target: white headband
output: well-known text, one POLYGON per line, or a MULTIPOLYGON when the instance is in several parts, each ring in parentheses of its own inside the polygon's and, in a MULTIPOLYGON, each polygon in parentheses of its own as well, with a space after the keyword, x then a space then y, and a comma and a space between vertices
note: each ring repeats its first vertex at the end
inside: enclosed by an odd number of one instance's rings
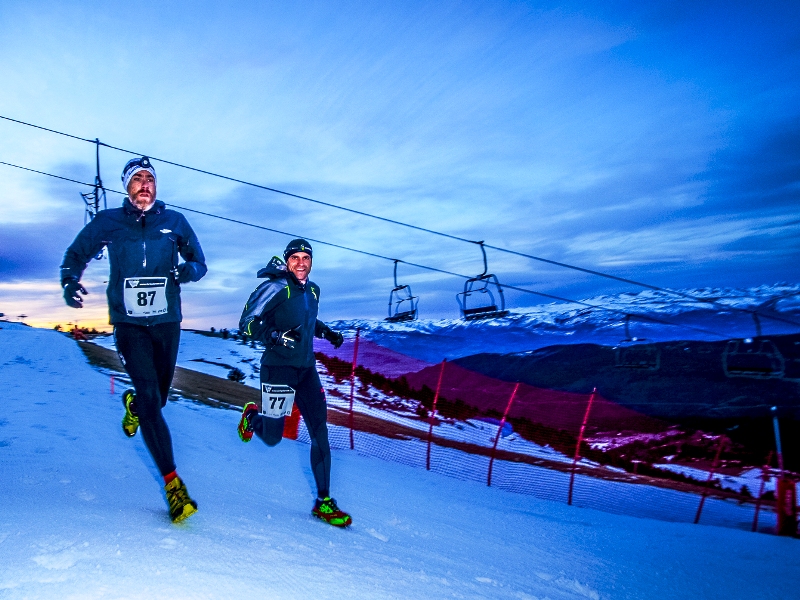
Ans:
POLYGON ((140 171, 144 170, 150 173, 153 177, 157 187, 157 179, 155 171, 149 160, 145 156, 141 159, 133 159, 127 163, 121 177, 124 188, 127 192, 128 185, 133 176, 140 171))

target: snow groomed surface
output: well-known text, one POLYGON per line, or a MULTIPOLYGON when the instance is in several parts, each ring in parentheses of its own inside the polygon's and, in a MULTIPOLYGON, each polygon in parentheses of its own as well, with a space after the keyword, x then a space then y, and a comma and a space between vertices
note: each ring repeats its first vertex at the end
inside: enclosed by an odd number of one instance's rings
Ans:
POLYGON ((238 414, 179 399, 164 411, 173 433, 179 470, 201 510, 180 527, 169 522, 158 476, 140 438, 126 439, 120 429, 122 388, 110 395, 108 378, 88 364, 74 342, 58 333, 2 323, 0 333, 0 474, 0 598, 226 598, 255 595, 276 598, 761 598, 792 597, 800 584, 798 541, 710 526, 696 526, 617 516, 515 494, 344 451, 334 451, 333 486, 340 505, 354 515, 354 526, 347 532, 328 527, 310 518, 312 492, 306 444, 286 440, 273 450, 256 443, 242 444, 235 433, 238 414))
MULTIPOLYGON (((632 475, 621 469, 602 465, 584 458, 579 461, 573 496, 573 505, 620 514, 689 523, 694 521, 701 498, 699 488, 670 481, 632 475)), ((355 431, 354 449, 361 454, 426 469, 428 423, 416 415, 417 401, 389 395, 361 381, 357 375, 355 385, 354 414, 376 418, 379 422, 400 426, 380 428, 379 432, 355 431)), ((534 443, 517 434, 499 437, 497 448, 503 458, 494 462, 492 485, 504 490, 533 495, 541 499, 566 502, 568 497, 569 470, 574 458, 549 446, 534 443)), ((472 419, 461 421, 441 419, 434 428, 430 463, 432 472, 485 484, 489 465, 489 451, 496 439, 497 425, 472 419), (446 440, 455 441, 449 448, 446 440)), ((257 369, 261 350, 231 338, 225 339, 187 331, 182 334, 178 363, 183 367, 222 377, 234 366, 248 374, 244 383, 256 389, 259 384, 257 369)), ((743 503, 739 497, 718 498, 715 492, 705 500, 700 523, 751 530, 756 505, 751 500, 743 503)), ((451 379, 462 387, 481 388, 484 400, 492 395, 504 405, 513 386, 470 373, 451 364, 442 387, 448 395, 451 388, 444 385, 451 379)), ((345 416, 349 409, 350 367, 346 364, 348 379, 338 380, 318 362, 329 405, 345 416)), ((587 399, 581 397, 576 411, 562 402, 544 416, 561 424, 570 414, 577 430, 587 399)), ((756 495, 761 484, 760 478, 735 477, 718 473, 714 477, 725 488, 736 491, 749 484, 756 495)), ((763 502, 758 519, 758 531, 772 533, 776 525, 776 516, 772 505, 763 502)), ((329 426, 333 448, 350 449, 350 435, 348 427, 329 426)), ((103 336, 94 339, 94 343, 113 349, 113 337, 103 336)), ((608 417, 624 415, 625 409, 609 404, 608 417)), ((694 469, 695 481, 706 481, 709 472, 694 469)), ((310 444, 301 420, 300 440, 310 444)), ((430 368, 408 377, 416 380, 430 368)), ((764 490, 774 489, 774 481, 769 481, 764 490)), ((346 416, 337 422, 347 424, 346 416)))

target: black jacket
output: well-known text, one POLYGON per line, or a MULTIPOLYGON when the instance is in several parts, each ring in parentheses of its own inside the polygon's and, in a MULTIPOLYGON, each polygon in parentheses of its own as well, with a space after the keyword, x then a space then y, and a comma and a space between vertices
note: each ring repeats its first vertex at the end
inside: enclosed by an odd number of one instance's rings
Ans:
POLYGON ((300 368, 314 366, 315 362, 313 344, 313 337, 323 337, 328 327, 317 319, 320 293, 319 287, 311 281, 301 284, 292 273, 287 270, 284 262, 278 257, 273 257, 269 264, 258 272, 257 277, 268 279, 259 285, 250 296, 244 308, 239 324, 239 332, 251 336, 265 343, 266 349, 262 356, 261 364, 273 366, 291 366, 300 368), (299 340, 293 349, 274 343, 272 332, 285 332, 293 329, 299 333, 299 340))
POLYGON ((134 207, 126 197, 122 207, 100 211, 95 218, 82 229, 65 253, 61 269, 61 286, 70 278, 79 281, 89 261, 99 253, 104 246, 108 247, 110 270, 107 293, 111 324, 126 323, 145 325, 182 321, 179 282, 198 281, 207 271, 204 255, 196 236, 183 214, 167 209, 162 201, 157 200, 150 210, 143 212, 134 207), (130 316, 124 301, 125 280, 144 277, 166 277, 166 312, 152 316, 130 316), (186 262, 179 266, 179 256, 186 262))

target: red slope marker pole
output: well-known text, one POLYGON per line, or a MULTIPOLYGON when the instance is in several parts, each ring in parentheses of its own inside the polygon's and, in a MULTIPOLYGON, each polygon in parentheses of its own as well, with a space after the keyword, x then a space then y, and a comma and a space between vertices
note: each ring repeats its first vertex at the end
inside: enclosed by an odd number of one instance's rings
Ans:
POLYGON ((773 426, 776 445, 778 468, 780 472, 780 478, 784 478, 784 466, 780 433, 779 424, 777 414, 777 407, 772 407, 771 412, 773 416, 773 426))
POLYGON ((357 329, 354 347, 354 351, 351 374, 351 387, 350 394, 349 417, 350 439, 350 450, 354 449, 354 417, 353 413, 354 399, 354 391, 355 375, 357 363, 358 351, 360 335, 360 329, 357 329))
POLYGON ((499 426, 497 434, 494 441, 493 447, 488 470, 487 481, 487 486, 491 487, 491 482, 493 466, 493 463, 495 459, 495 454, 498 443, 510 409, 519 387, 519 382, 517 382, 513 390, 499 426))
POLYGON ((115 390, 115 380, 114 375, 110 375, 110 394, 114 396, 115 390))
POLYGON ((570 478, 568 494, 568 505, 572 505, 573 491, 576 465, 580 457, 580 448, 591 409, 596 393, 596 388, 594 388, 589 398, 586 411, 584 417, 579 433, 575 454, 573 461, 570 478))
POLYGON ((437 405, 442 382, 446 359, 443 359, 441 366, 434 398, 433 401, 432 411, 429 420, 429 428, 427 444, 426 470, 430 470, 431 456, 432 432, 433 424, 436 417, 437 405))
MULTIPOLYGON (((707 483, 711 482, 715 473, 722 450, 725 444, 726 437, 721 436, 719 445, 707 479, 707 483)), ((707 492, 704 488, 694 521, 694 524, 698 524, 707 494, 707 492)))
POLYGON ((778 460, 779 478, 777 482, 775 495, 776 501, 777 535, 797 536, 797 512, 796 483, 791 479, 786 477, 782 449, 779 424, 777 413, 777 406, 772 406, 771 411, 773 418, 773 423, 776 446, 776 451, 778 460))
POLYGON ((771 462, 773 451, 770 451, 766 463, 762 468, 762 477, 758 495, 756 502, 754 517, 751 531, 756 533, 757 529, 759 515, 765 484, 768 478, 769 470, 769 466, 771 462))

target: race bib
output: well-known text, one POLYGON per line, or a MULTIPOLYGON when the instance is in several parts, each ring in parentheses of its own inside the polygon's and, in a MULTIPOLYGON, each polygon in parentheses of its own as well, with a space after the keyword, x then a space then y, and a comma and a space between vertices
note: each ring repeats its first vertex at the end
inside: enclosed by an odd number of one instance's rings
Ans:
POLYGON ((124 282, 124 302, 127 315, 133 317, 147 317, 168 313, 166 293, 167 277, 141 277, 139 278, 126 278, 124 282))
POLYGON ((278 418, 291 415, 295 394, 295 390, 289 386, 285 385, 278 385, 262 383, 262 414, 271 418, 278 418))

